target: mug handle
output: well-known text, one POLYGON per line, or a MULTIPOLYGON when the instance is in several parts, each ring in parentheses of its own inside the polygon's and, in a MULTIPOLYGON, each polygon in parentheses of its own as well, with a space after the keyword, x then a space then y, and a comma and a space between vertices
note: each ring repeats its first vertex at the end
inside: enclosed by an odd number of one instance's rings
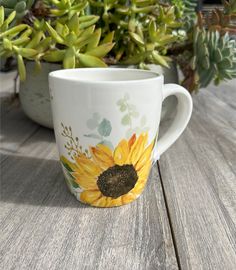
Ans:
POLYGON ((177 98, 178 103, 177 108, 177 112, 174 120, 172 124, 166 132, 161 138, 157 140, 156 145, 154 149, 154 162, 156 162, 165 151, 175 142, 185 129, 190 119, 192 111, 192 100, 191 96, 187 90, 183 87, 179 85, 175 84, 165 84, 162 91, 163 91, 163 98, 162 103, 168 96, 175 95, 177 98))

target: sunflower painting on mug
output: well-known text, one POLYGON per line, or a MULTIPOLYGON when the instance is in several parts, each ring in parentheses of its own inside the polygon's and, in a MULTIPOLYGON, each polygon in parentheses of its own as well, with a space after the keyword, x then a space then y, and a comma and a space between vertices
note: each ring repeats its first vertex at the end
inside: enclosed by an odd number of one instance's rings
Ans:
MULTIPOLYGON (((123 138, 113 150, 109 146, 102 144, 98 144, 95 146, 90 146, 88 150, 83 151, 79 146, 70 160, 64 156, 60 157, 66 177, 67 183, 71 191, 81 202, 89 204, 93 206, 102 207, 110 207, 123 205, 133 201, 141 194, 147 181, 151 165, 151 157, 154 144, 154 141, 148 145, 148 132, 144 132, 137 136, 134 133, 128 140, 123 138)), ((76 144, 78 138, 72 138, 76 144)))
POLYGON ((120 206, 132 202, 141 194, 145 187, 151 167, 160 157, 180 136, 188 124, 192 110, 192 99, 187 90, 177 84, 169 84, 165 85, 163 76, 150 71, 122 68, 79 68, 54 71, 49 74, 49 87, 50 91, 55 135, 65 179, 71 192, 80 202, 99 207, 107 207, 120 206), (173 122, 162 136, 158 138, 163 100, 174 94, 178 101, 178 108, 173 122))

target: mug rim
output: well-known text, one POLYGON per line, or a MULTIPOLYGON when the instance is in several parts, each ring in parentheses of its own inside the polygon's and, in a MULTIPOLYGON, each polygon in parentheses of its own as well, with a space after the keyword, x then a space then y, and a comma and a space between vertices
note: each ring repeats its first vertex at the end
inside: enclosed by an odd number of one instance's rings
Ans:
POLYGON ((62 69, 50 72, 48 76, 50 79, 54 79, 73 82, 81 83, 98 84, 114 84, 125 83, 125 84, 145 82, 155 81, 160 79, 164 80, 163 75, 156 72, 155 71, 138 69, 132 68, 114 68, 109 67, 105 68, 82 68, 66 69, 62 69), (136 79, 116 80, 98 80, 88 79, 78 78, 67 76, 65 75, 68 75, 72 72, 70 71, 77 72, 81 71, 86 72, 92 72, 90 71, 97 72, 95 71, 104 72, 129 72, 134 73, 145 74, 148 76, 145 78, 136 79))

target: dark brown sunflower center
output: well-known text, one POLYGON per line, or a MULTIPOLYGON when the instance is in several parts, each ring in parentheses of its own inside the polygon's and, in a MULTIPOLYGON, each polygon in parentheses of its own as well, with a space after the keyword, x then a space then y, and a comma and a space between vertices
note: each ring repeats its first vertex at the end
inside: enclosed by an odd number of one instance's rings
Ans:
POLYGON ((138 176, 133 166, 134 165, 126 165, 118 166, 120 165, 116 165, 112 167, 111 167, 105 171, 98 177, 97 184, 101 192, 104 196, 116 198, 129 192, 135 185, 138 179, 138 176))

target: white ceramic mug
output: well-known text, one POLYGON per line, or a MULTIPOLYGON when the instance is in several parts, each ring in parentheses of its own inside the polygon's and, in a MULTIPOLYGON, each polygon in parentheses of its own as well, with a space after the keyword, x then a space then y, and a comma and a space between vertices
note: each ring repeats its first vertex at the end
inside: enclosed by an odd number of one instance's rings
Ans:
POLYGON ((151 166, 176 140, 184 130, 189 121, 192 110, 192 100, 190 94, 181 86, 174 84, 163 84, 163 77, 153 72, 133 69, 91 68, 83 68, 54 71, 49 74, 49 81, 54 127, 60 159, 68 186, 77 199, 92 206, 105 207, 119 206, 133 201, 142 193, 147 181, 151 166), (173 122, 166 133, 159 140, 157 137, 163 100, 170 95, 175 95, 178 100, 177 113, 173 122))

